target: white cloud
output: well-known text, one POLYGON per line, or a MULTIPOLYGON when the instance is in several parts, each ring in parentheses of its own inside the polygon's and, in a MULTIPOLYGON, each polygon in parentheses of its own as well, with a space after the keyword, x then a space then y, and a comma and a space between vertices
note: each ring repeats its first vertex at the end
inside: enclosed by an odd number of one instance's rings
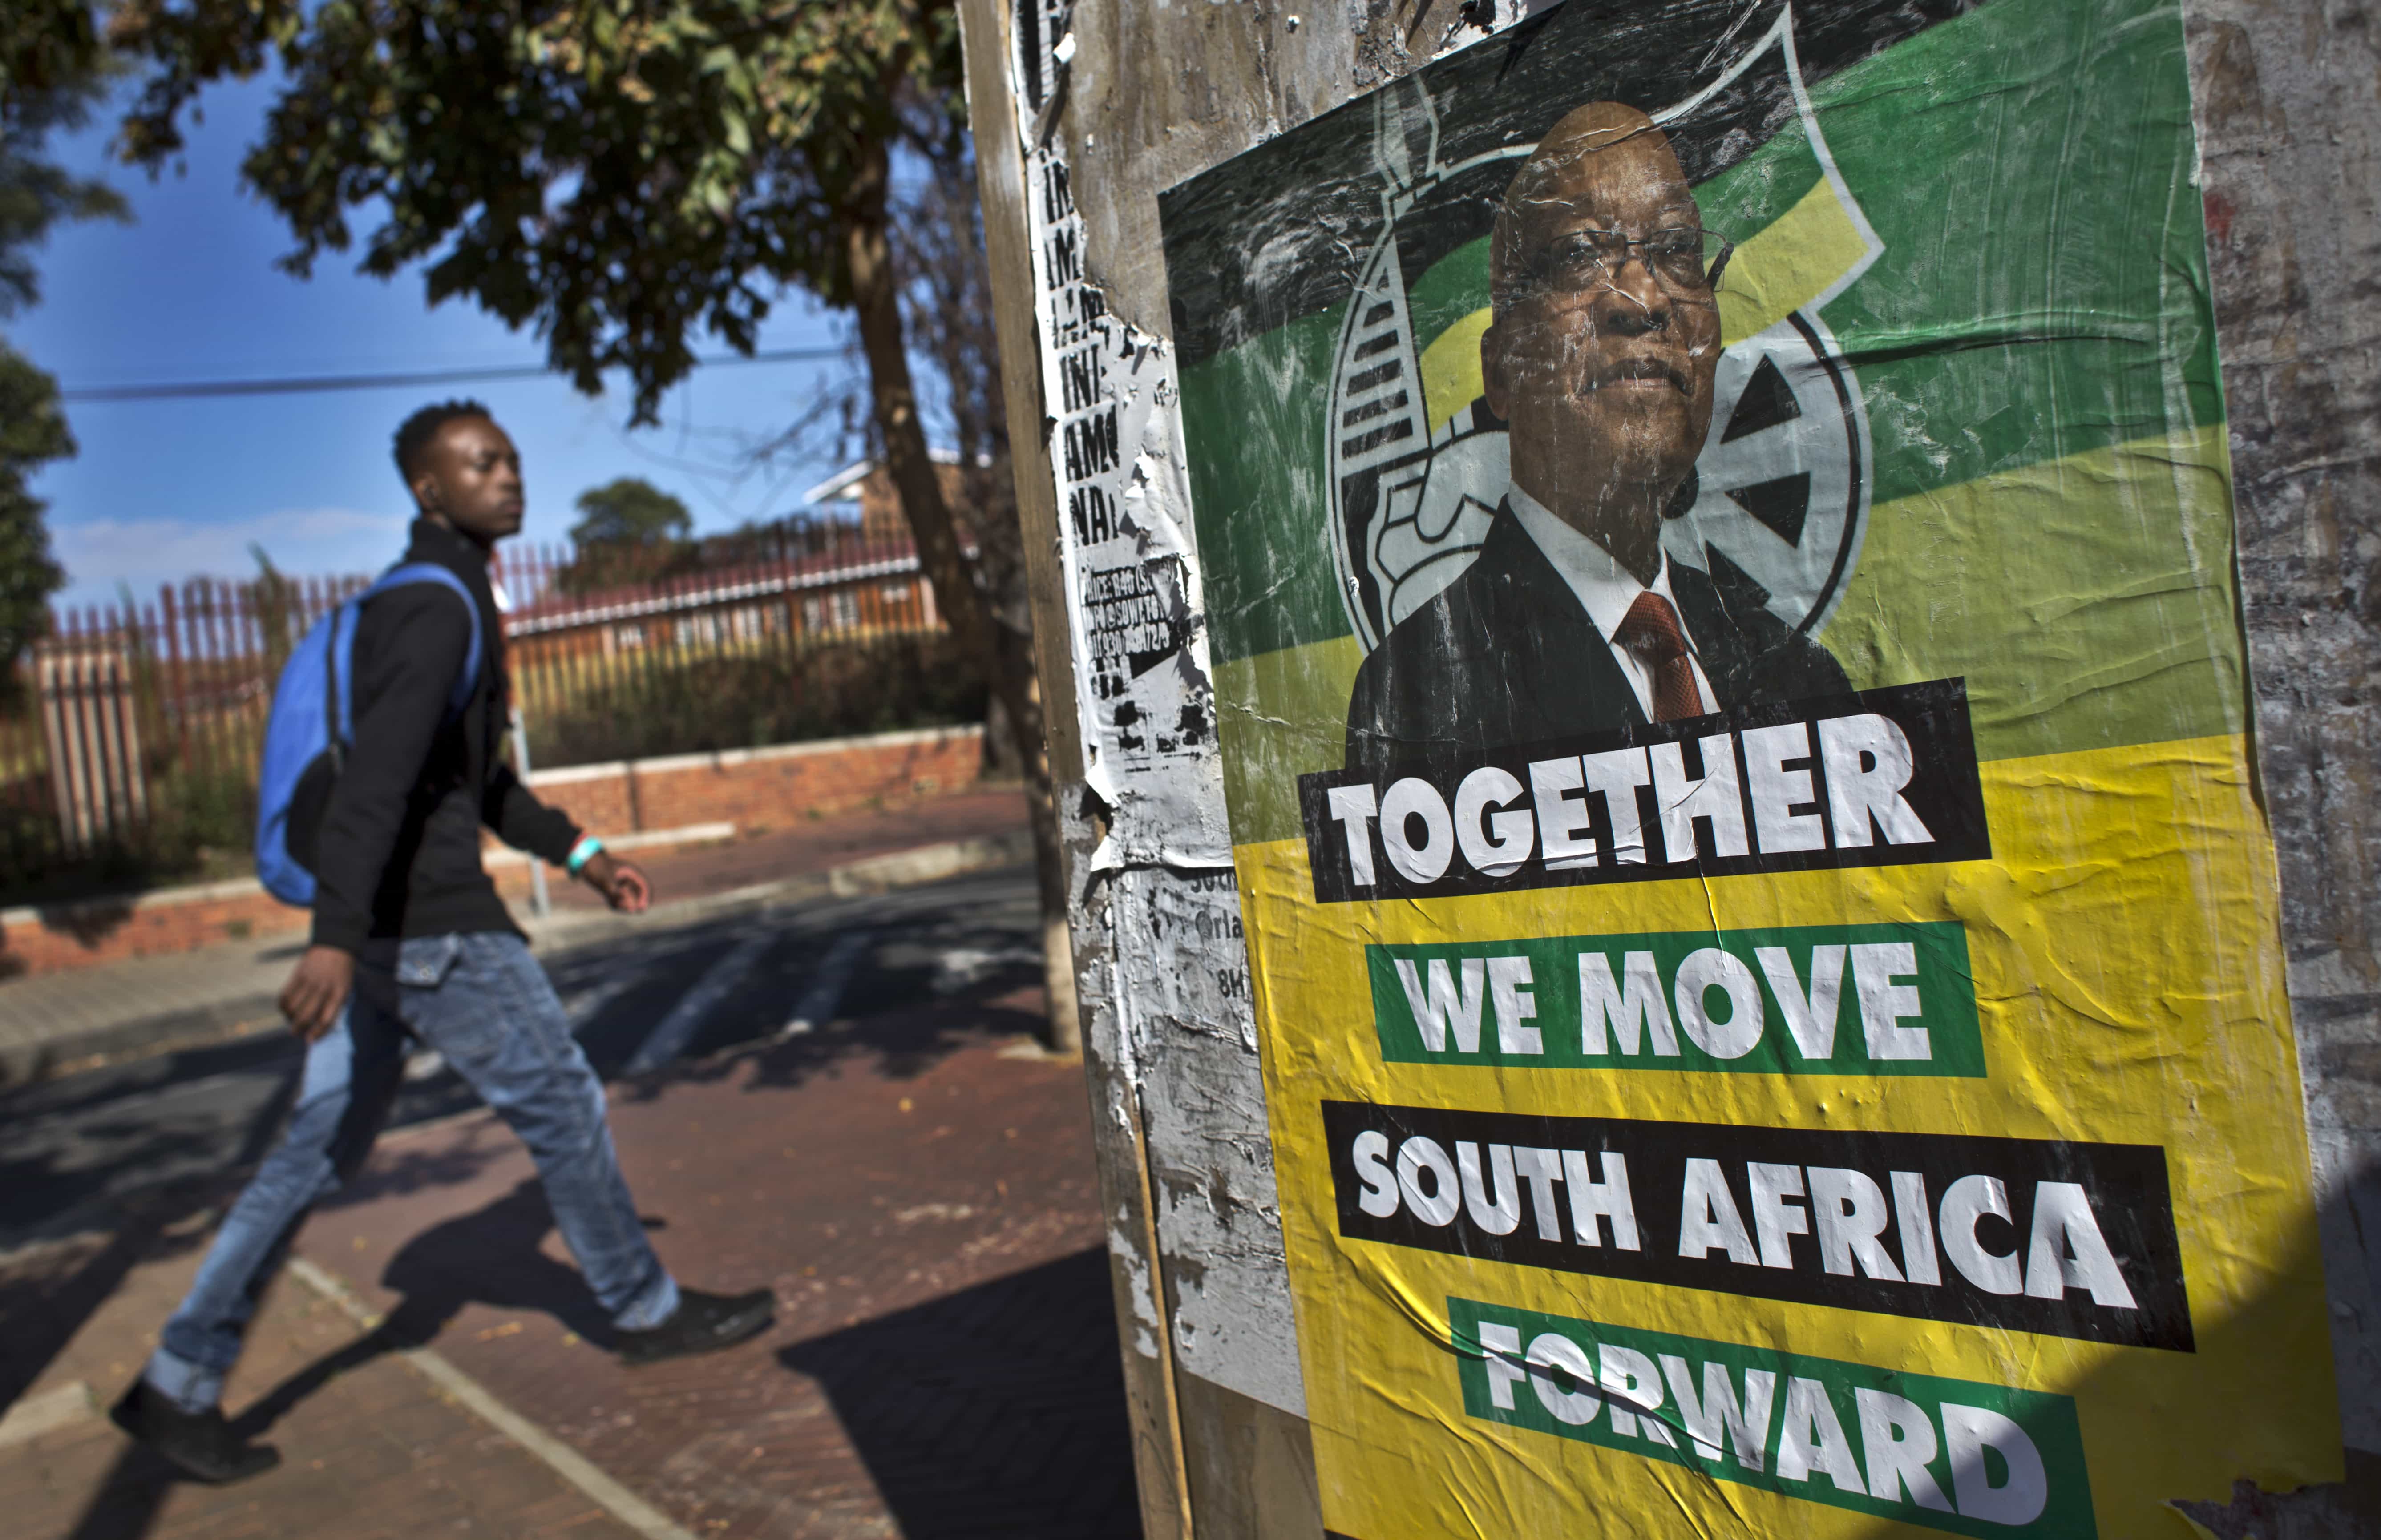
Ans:
POLYGON ((239 520, 204 522, 167 518, 101 519, 59 523, 51 529, 54 553, 67 573, 68 586, 56 598, 64 604, 113 603, 118 599, 118 584, 128 584, 140 601, 153 601, 160 585, 199 576, 249 577, 258 570, 250 546, 260 545, 279 571, 299 576, 364 574, 379 571, 401 554, 409 520, 399 515, 336 508, 281 511, 239 520))

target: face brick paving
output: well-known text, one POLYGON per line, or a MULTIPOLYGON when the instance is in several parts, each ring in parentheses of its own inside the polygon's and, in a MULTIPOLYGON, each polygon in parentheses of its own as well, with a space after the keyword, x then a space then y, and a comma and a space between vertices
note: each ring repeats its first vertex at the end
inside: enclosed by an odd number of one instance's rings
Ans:
MULTIPOLYGON (((436 1533, 583 1540, 627 1540, 634 1533, 463 1408, 440 1398, 398 1357, 354 1351, 359 1330, 348 1316, 300 1286, 286 1283, 269 1297, 226 1399, 242 1423, 283 1446, 285 1465, 257 1481, 221 1490, 189 1483, 93 1416, 0 1453, 0 1533, 28 1540, 132 1540, 142 1535, 188 1540, 333 1534, 395 1540, 436 1533)), ((128 1380, 197 1265, 204 1229, 177 1216, 186 1203, 168 1201, 129 1217, 142 1253, 38 1376, 35 1393, 83 1384, 109 1399, 128 1380)), ((31 1298, 92 1285, 93 1248, 69 1244, 18 1257, 0 1267, 13 1368, 58 1342, 35 1334, 72 1315, 63 1299, 41 1312, 31 1298)))
MULTIPOLYGON (((780 1323, 763 1339, 723 1354, 629 1371, 602 1347, 609 1333, 561 1246, 530 1161, 502 1123, 479 1111, 388 1134, 351 1190, 317 1212, 298 1246, 387 1318, 369 1336, 291 1279, 275 1288, 226 1403, 284 1449, 282 1470, 220 1492, 173 1481, 97 1419, 0 1454, 0 1496, 11 1537, 471 1534, 606 1536, 629 1532, 548 1469, 436 1392, 388 1347, 422 1342, 697 1536, 1112 1536, 1137 1533, 1129 1437, 1081 1069, 1018 1050, 1041 1009, 1031 968, 934 974, 922 947, 890 932, 848 995, 843 1020, 783 1042, 733 1048, 613 1089, 614 1136, 658 1249, 681 1280, 702 1289, 774 1288, 780 1323)), ((125 1206, 121 1230, 0 1261, 1 1388, 85 1381, 104 1402, 132 1376, 204 1244, 208 1194, 188 1184, 125 1206), (65 1346, 22 1345, 21 1326, 69 1336, 65 1346)))

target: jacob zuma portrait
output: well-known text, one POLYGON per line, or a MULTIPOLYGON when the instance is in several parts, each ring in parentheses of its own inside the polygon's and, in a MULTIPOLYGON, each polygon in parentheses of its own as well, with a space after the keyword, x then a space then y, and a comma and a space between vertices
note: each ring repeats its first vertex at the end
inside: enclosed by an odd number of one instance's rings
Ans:
POLYGON ((1753 703, 1847 692, 1846 674, 1828 652, 1763 607, 1729 603, 1707 575, 1665 556, 1662 521, 1685 494, 1711 426, 1722 334, 1715 292, 1730 251, 1704 227, 1684 172, 1665 133, 1640 110, 1606 101, 1572 110, 1542 139, 1508 187, 1496 215, 1490 255, 1493 320, 1479 343, 1486 406, 1509 425, 1511 479, 1474 561, 1459 577, 1393 627, 1365 661, 1349 698, 1346 765, 1363 770, 1702 716, 1753 703))

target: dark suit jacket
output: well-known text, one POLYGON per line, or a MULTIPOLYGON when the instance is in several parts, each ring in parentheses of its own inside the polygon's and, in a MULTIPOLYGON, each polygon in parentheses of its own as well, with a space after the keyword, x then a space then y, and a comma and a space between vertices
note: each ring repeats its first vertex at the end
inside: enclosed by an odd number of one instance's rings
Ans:
MULTIPOLYGON (((1363 662, 1351 695, 1348 717, 1346 766, 1375 772, 1519 745, 1645 725, 1646 718, 1621 669, 1573 592, 1508 505, 1501 506, 1472 565, 1427 604, 1398 624, 1363 662)), ((1673 562, 1669 582, 1700 663, 1721 708, 1850 692, 1848 678, 1833 656, 1762 607, 1728 603, 1706 574, 1673 562)))

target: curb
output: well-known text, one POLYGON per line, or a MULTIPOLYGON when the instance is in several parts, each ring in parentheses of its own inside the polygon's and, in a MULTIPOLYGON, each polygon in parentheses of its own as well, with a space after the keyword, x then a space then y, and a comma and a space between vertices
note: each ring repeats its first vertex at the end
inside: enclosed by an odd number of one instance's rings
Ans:
MULTIPOLYGON (((481 1384, 428 1346, 397 1348, 397 1354, 443 1395, 462 1406, 645 1540, 695 1540, 694 1536, 567 1444, 498 1400, 481 1384)), ((292 1255, 286 1266, 289 1273, 369 1333, 378 1330, 384 1320, 343 1279, 301 1255, 292 1255)))
POLYGON ((11 1089, 87 1069, 191 1049, 208 1047, 260 1034, 281 1024, 275 995, 258 994, 214 1001, 204 1005, 132 1019, 101 1027, 0 1049, 0 1089, 11 1089))
MULTIPOLYGON (((1031 862, 1034 855, 1030 830, 1015 830, 868 857, 782 879, 668 903, 634 917, 604 912, 520 920, 534 953, 548 957, 627 936, 698 924, 723 916, 874 894, 1031 862)), ((279 1027, 276 997, 268 993, 233 998, 0 1049, 0 1088, 12 1088, 88 1068, 214 1045, 279 1027)))
POLYGON ((621 916, 603 911, 520 921, 534 952, 548 955, 624 936, 695 923, 723 915, 781 907, 827 899, 862 896, 1032 861, 1032 831, 1018 829, 998 834, 940 843, 862 859, 766 883, 751 885, 660 905, 639 916, 621 916))

